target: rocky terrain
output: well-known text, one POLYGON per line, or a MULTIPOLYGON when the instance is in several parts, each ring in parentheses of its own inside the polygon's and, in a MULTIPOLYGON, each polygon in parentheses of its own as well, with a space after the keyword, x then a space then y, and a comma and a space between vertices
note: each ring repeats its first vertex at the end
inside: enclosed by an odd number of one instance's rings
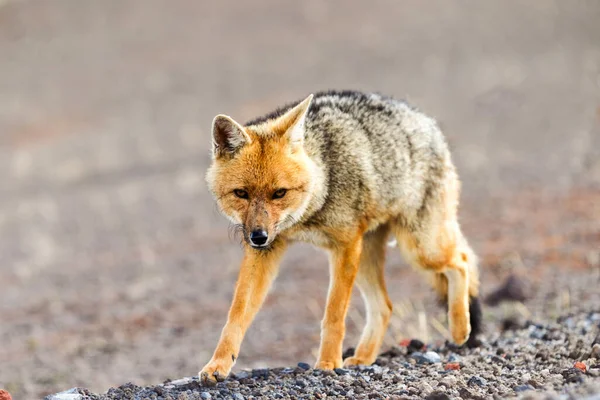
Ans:
POLYGON ((150 399, 154 400, 261 399, 309 399, 332 398, 374 399, 483 399, 492 398, 597 399, 600 394, 600 307, 593 311, 579 311, 550 322, 514 321, 505 325, 505 332, 491 335, 481 347, 476 349, 458 348, 448 343, 427 345, 415 339, 403 343, 402 347, 394 347, 381 355, 373 366, 342 368, 333 371, 313 370, 308 363, 300 362, 297 366, 267 369, 242 370, 212 387, 203 387, 197 377, 167 381, 161 385, 142 387, 130 383, 111 389, 106 394, 94 394, 82 388, 65 393, 73 397, 49 396, 47 400, 85 399, 94 400, 119 400, 150 399))
MULTIPOLYGON (((149 394, 157 383, 193 376, 211 356, 228 310, 242 252, 229 236, 227 220, 218 214, 203 179, 210 157, 210 122, 220 112, 244 121, 314 91, 326 89, 358 89, 382 92, 408 101, 438 119, 448 139, 463 184, 460 217, 463 231, 480 258, 483 298, 494 293, 484 309, 486 346, 470 353, 444 348, 448 324, 427 283, 408 267, 396 249, 390 248, 385 274, 395 310, 383 349, 399 348, 381 359, 385 365, 328 376, 297 369, 298 362, 314 363, 328 282, 327 256, 307 245, 294 246, 283 260, 280 276, 246 337, 234 373, 278 367, 293 369, 257 372, 257 378, 232 379, 216 388, 199 388, 191 382, 165 389, 180 397, 183 389, 215 398, 221 391, 246 397, 281 382, 281 390, 311 391, 416 397, 444 390, 452 397, 467 395, 489 397, 491 392, 520 396, 553 391, 579 398, 593 391, 597 380, 590 353, 598 309, 598 268, 600 261, 600 4, 597 0, 397 1, 393 0, 213 1, 182 0, 0 0, 0 388, 12 393, 13 400, 32 400, 76 386, 113 398, 119 393, 149 394), (441 363, 419 364, 401 344, 418 338, 441 357, 441 363), (452 352, 461 357, 461 370, 444 371, 452 352), (570 370, 578 360, 587 366, 584 374, 570 370), (570 357, 580 339, 582 355, 570 357)), ((355 294, 347 320, 347 347, 355 346, 365 321, 360 297, 355 294)))

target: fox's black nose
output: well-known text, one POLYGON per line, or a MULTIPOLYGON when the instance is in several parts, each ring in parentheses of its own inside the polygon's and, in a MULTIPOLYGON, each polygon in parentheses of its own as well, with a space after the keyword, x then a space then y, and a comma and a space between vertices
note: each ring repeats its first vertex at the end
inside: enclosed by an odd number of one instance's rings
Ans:
POLYGON ((268 239, 268 235, 267 232, 261 229, 257 229, 257 230, 252 231, 250 235, 250 241, 252 245, 257 246, 262 246, 266 243, 268 239))

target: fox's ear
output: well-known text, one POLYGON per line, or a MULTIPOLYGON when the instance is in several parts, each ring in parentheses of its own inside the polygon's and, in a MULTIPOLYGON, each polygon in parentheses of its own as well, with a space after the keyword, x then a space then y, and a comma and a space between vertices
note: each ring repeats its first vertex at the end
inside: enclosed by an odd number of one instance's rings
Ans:
POLYGON ((293 146, 302 145, 305 131, 304 128, 306 116, 313 98, 313 93, 296 106, 288 111, 281 117, 277 121, 279 126, 293 146))
POLYGON ((247 134, 242 126, 228 116, 220 114, 213 119, 212 128, 213 154, 216 158, 229 155, 230 156, 234 154, 246 144, 251 142, 251 138, 247 134))

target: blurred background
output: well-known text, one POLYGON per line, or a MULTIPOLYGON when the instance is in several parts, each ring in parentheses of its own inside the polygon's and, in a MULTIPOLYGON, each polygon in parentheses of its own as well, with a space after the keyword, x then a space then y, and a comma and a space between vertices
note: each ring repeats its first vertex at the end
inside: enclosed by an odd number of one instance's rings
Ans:
MULTIPOLYGON (((210 124, 214 114, 226 113, 242 121, 321 89, 358 89, 402 97, 438 119, 447 136, 463 182, 461 220, 466 235, 481 258, 484 297, 510 276, 522 286, 516 313, 527 318, 555 316, 589 304, 597 290, 600 235, 600 3, 596 1, 327 1, 277 2, 118 0, 0 0, 0 384, 18 398, 33 398, 78 385, 100 392, 128 381, 143 385, 195 374, 210 357, 225 320, 241 256, 240 245, 229 238, 227 220, 219 215, 203 179, 209 162, 210 124)), ((307 245, 296 245, 285 258, 278 281, 245 340, 236 368, 295 365, 298 361, 314 362, 328 281, 325 255, 307 245)), ((396 249, 390 249, 387 271, 389 290, 397 309, 385 347, 407 337, 442 341, 447 334, 445 316, 425 282, 405 265, 396 249)), ((348 320, 347 347, 356 343, 364 320, 357 293, 348 320)), ((509 309, 488 306, 485 311, 491 336, 509 309)))

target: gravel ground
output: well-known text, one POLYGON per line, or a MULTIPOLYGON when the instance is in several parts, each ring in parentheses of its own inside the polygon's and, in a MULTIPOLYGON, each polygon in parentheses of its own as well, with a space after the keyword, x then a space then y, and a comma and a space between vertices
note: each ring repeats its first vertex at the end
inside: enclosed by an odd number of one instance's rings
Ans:
MULTIPOLYGON (((0 0, 0 387, 9 391, 15 400, 31 400, 78 385, 100 394, 127 381, 142 386, 195 374, 210 357, 227 314, 242 252, 229 238, 227 220, 218 214, 202 178, 210 161, 210 123, 215 114, 226 113, 244 121, 309 92, 331 88, 373 90, 404 98, 438 119, 447 135, 463 182, 461 226, 481 260, 483 294, 491 293, 506 276, 526 277, 528 297, 521 306, 499 305, 485 309, 490 339, 511 313, 546 324, 583 306, 594 309, 600 244, 600 1, 532 0, 473 1, 309 0, 282 3, 276 0, 237 1, 157 0, 0 0)), ((292 247, 271 292, 245 340, 235 370, 314 363, 328 281, 327 257, 308 245, 292 247)), ((384 348, 389 348, 410 337, 433 343, 446 337, 444 316, 425 281, 406 266, 398 251, 390 249, 386 269, 389 291, 396 308, 384 348)), ((356 294, 349 314, 346 346, 356 345, 364 320, 360 298, 356 294)))
MULTIPOLYGON (((146 387, 126 384, 99 395, 80 388, 81 399, 107 400, 134 399, 188 400, 225 399, 237 400, 258 398, 279 399, 349 398, 362 399, 374 398, 397 399, 477 399, 518 397, 522 398, 577 399, 600 394, 600 308, 588 311, 581 311, 544 323, 529 321, 511 324, 504 332, 490 335, 487 342, 477 349, 463 349, 447 343, 442 345, 430 344, 425 346, 421 341, 414 339, 383 353, 372 366, 326 371, 311 369, 308 363, 299 363, 294 367, 238 371, 225 381, 213 387, 202 387, 197 377, 168 381, 161 385, 146 387)), ((48 400, 60 400, 60 396, 48 400)))

